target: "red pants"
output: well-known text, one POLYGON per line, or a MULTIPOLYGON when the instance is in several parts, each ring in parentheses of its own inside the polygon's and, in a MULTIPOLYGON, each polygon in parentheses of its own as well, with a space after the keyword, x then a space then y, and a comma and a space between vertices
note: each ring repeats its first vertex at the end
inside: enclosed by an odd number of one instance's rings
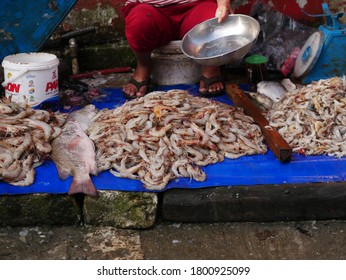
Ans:
POLYGON ((173 40, 181 40, 185 34, 196 25, 208 19, 215 17, 217 5, 215 0, 206 0, 198 2, 186 4, 165 6, 165 7, 157 8, 147 4, 135 4, 131 7, 125 7, 124 11, 126 16, 125 21, 125 32, 128 43, 133 51, 140 53, 150 52, 159 47, 161 47, 173 40))

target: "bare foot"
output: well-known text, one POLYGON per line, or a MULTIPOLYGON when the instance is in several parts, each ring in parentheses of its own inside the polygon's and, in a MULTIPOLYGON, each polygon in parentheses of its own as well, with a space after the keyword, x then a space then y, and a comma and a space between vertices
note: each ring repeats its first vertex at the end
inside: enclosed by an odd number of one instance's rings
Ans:
POLYGON ((213 78, 217 78, 215 82, 210 83, 209 86, 202 79, 200 82, 200 90, 199 88, 200 93, 213 93, 222 91, 224 88, 224 84, 222 80, 220 67, 216 66, 205 66, 203 70, 202 74, 206 79, 207 80, 213 78))
POLYGON ((150 81, 151 69, 152 65, 151 58, 151 53, 135 53, 137 61, 137 66, 134 74, 131 79, 123 88, 124 95, 128 98, 134 98, 141 97, 148 93, 150 81))
POLYGON ((150 84, 150 80, 149 79, 145 80, 136 80, 134 75, 130 80, 123 88, 123 92, 125 96, 126 97, 131 99, 144 96, 145 95, 148 93, 150 84))

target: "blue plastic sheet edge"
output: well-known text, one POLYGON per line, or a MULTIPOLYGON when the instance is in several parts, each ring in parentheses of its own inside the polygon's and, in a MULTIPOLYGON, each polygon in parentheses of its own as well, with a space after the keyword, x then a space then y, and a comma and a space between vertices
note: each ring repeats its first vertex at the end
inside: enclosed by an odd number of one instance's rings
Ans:
MULTIPOLYGON (((177 188, 192 189, 209 187, 270 185, 283 184, 317 183, 326 182, 336 182, 345 181, 346 177, 346 157, 342 158, 338 158, 327 156, 306 156, 293 154, 290 162, 286 163, 281 163, 269 149, 266 154, 260 155, 245 156, 234 160, 226 159, 222 162, 206 166, 202 168, 206 173, 207 179, 203 182, 197 182, 189 178, 180 178, 170 181, 168 185, 162 190, 155 190, 154 192, 164 191, 168 189, 177 188)), ((63 181, 59 179, 55 164, 51 161, 46 161, 44 164, 36 168, 36 175, 34 184, 26 187, 16 187, 3 182, 0 183, 0 195, 8 194, 11 195, 37 193, 66 194, 72 181, 71 177, 63 181)), ((151 192, 151 190, 146 189, 139 180, 114 177, 109 171, 104 171, 96 176, 92 176, 92 180, 98 190, 111 190, 141 192, 151 192)), ((94 101, 95 106, 100 109, 107 108, 113 108, 121 105, 125 102, 121 90, 117 88, 113 89, 102 89, 103 97, 94 101)), ((167 90, 175 88, 188 90, 191 94, 195 95, 198 89, 197 85, 181 85, 157 87, 155 90, 167 90)), ((218 101, 233 105, 230 99, 225 94, 214 99, 218 101)))

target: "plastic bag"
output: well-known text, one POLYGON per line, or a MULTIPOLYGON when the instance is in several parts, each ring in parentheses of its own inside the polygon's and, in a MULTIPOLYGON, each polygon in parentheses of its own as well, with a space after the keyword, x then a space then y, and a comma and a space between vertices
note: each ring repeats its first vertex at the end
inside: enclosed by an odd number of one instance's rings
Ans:
POLYGON ((316 31, 316 28, 303 25, 279 12, 263 1, 259 0, 253 3, 251 14, 260 24, 261 30, 260 34, 254 47, 251 52, 261 54, 268 58, 267 69, 270 70, 279 70, 286 60, 294 50, 296 48, 301 48, 312 33, 316 31))

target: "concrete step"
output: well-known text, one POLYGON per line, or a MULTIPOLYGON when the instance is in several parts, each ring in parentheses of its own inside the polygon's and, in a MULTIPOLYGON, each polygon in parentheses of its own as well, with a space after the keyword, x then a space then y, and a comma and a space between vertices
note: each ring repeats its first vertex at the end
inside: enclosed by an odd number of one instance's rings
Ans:
POLYGON ((69 225, 83 224, 101 226, 112 226, 125 229, 139 229, 150 228, 160 221, 193 223, 198 222, 206 222, 210 223, 242 221, 253 222, 346 219, 346 190, 344 181, 335 183, 321 183, 274 185, 242 186, 216 187, 196 189, 171 189, 161 193, 109 191, 100 191, 98 198, 45 194, 38 194, 7 196, 0 196, 0 226, 23 226, 64 224, 69 225))
POLYGON ((163 195, 162 216, 162 221, 179 222, 221 222, 244 221, 278 221, 340 219, 346 218, 346 185, 343 181, 334 183, 317 183, 295 184, 271 185, 241 186, 236 186, 194 189, 174 189, 166 191, 163 195))
POLYGON ((97 198, 78 196, 73 196, 50 194, 4 195, 0 197, 0 226, 23 226, 46 225, 69 225, 86 224, 93 225, 112 226, 120 228, 147 228, 153 226, 156 220, 157 206, 157 195, 153 193, 130 192, 110 191, 100 191, 97 198))

